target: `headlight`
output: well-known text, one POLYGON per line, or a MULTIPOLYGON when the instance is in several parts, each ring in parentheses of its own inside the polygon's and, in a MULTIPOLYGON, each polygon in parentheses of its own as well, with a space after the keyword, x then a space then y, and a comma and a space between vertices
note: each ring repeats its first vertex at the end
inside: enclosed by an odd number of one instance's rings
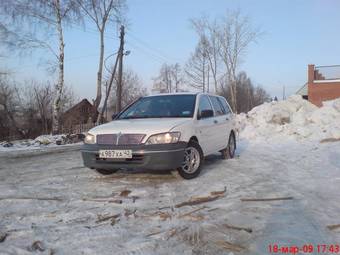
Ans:
POLYGON ((146 145, 157 144, 164 144, 177 143, 179 140, 180 136, 180 132, 168 132, 170 133, 165 133, 157 134, 150 136, 146 142, 146 145))
POLYGON ((84 142, 86 144, 94 144, 95 142, 95 135, 94 135, 87 133, 85 137, 84 142))

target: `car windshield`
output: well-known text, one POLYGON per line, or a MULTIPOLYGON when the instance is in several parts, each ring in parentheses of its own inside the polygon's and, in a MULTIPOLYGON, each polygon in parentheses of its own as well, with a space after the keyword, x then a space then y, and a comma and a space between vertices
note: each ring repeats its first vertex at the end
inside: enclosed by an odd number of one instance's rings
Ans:
POLYGON ((119 115, 118 119, 125 119, 148 118, 160 118, 183 117, 192 117, 194 113, 196 95, 164 95, 159 96, 144 97, 138 100, 119 115))

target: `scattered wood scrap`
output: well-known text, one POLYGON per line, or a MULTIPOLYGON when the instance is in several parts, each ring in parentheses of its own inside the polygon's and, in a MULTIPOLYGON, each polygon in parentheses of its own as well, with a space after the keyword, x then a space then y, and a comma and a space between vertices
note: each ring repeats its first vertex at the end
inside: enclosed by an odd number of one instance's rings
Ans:
POLYGON ((229 250, 235 252, 240 252, 246 249, 245 248, 245 247, 235 244, 232 243, 227 241, 221 240, 219 240, 215 243, 219 246, 227 250, 229 250))
POLYGON ((238 230, 243 231, 241 230, 248 232, 248 233, 252 233, 253 232, 251 228, 241 227, 231 225, 227 224, 223 224, 224 227, 231 229, 238 230))
POLYGON ((325 138, 327 139, 323 139, 319 142, 322 143, 335 142, 340 141, 340 138, 325 138))
POLYGON ((192 215, 192 214, 204 209, 208 207, 204 206, 200 208, 198 208, 196 209, 184 214, 177 216, 180 218, 192 215))
POLYGON ((175 208, 179 208, 185 206, 190 206, 199 204, 209 202, 214 201, 222 197, 224 197, 225 191, 226 193, 226 188, 222 191, 214 191, 209 193, 212 195, 205 197, 194 197, 192 198, 188 201, 183 202, 176 205, 175 204, 175 208))
POLYGON ((0 243, 4 242, 6 239, 8 235, 8 233, 0 233, 0 243))
POLYGON ((171 214, 170 214, 166 212, 159 212, 158 215, 159 216, 161 220, 166 221, 164 220, 171 219, 172 218, 171 214))
POLYGON ((65 199, 58 197, 0 197, 0 200, 34 200, 51 201, 62 201, 65 199))
POLYGON ((224 187, 224 190, 220 191, 213 191, 209 193, 213 196, 218 195, 222 195, 226 193, 226 187, 224 187))
POLYGON ((295 198, 292 197, 278 197, 274 198, 242 198, 240 199, 242 202, 255 201, 253 202, 262 201, 271 201, 286 200, 291 200, 295 198))
POLYGON ((131 192, 131 190, 124 190, 120 192, 119 196, 123 197, 127 197, 131 192))
POLYGON ((111 199, 95 198, 85 198, 81 199, 84 201, 97 202, 101 202, 106 203, 104 202, 113 203, 121 204, 124 202, 120 199, 111 199))
POLYGON ((337 225, 329 225, 326 227, 330 230, 334 230, 340 228, 340 224, 335 224, 337 225))
POLYGON ((106 221, 111 220, 111 225, 114 225, 116 222, 117 218, 119 218, 120 214, 119 212, 119 214, 111 215, 108 216, 98 215, 98 221, 97 219, 96 223, 100 223, 106 221))

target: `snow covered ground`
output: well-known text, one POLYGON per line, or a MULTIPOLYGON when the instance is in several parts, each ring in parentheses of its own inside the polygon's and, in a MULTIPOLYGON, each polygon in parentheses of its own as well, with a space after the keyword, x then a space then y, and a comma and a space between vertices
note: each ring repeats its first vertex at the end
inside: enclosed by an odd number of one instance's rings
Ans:
MULTIPOLYGON (((266 135, 258 124, 275 111, 282 112, 277 103, 256 108, 247 116, 239 117, 240 138, 236 158, 229 160, 221 160, 218 154, 207 158, 200 176, 190 181, 178 179, 167 173, 135 172, 121 172, 108 176, 101 176, 83 166, 78 146, 58 147, 56 151, 41 154, 37 152, 21 156, 17 151, 0 153, 0 254, 31 254, 35 249, 37 254, 257 254, 269 254, 268 245, 315 245, 340 243, 340 227, 330 230, 327 226, 340 224, 340 144, 335 133, 328 129, 329 125, 336 128, 338 119, 333 119, 332 124, 306 123, 317 130, 326 128, 326 133, 304 136, 299 133, 289 133, 296 127, 286 127, 294 122, 296 112, 294 107, 288 108, 289 124, 279 121, 275 124, 263 121, 271 135, 266 135), (209 197, 218 194, 215 200, 200 204, 179 207, 175 206, 196 197, 209 197), (292 200, 266 201, 241 201, 248 198, 275 198, 292 196, 292 200), (230 226, 245 228, 244 230, 230 228, 230 226), (334 138, 321 143, 324 138, 334 138), (267 108, 261 115, 261 107, 267 108)), ((311 110, 311 115, 323 108, 311 110)), ((320 113, 319 119, 326 115, 320 113)), ((312 254, 321 254, 314 250, 312 254)))

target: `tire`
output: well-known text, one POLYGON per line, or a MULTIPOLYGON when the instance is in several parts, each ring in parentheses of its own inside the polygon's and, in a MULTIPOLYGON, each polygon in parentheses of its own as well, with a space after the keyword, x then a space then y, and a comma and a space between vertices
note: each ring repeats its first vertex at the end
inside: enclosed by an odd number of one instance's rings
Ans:
POLYGON ((234 158, 235 154, 236 146, 236 141, 235 136, 233 132, 231 132, 229 136, 228 144, 226 148, 225 149, 221 151, 222 157, 224 159, 229 159, 234 158))
POLYGON ((181 167, 180 166, 177 170, 180 176, 185 179, 192 179, 196 177, 200 174, 202 164, 204 159, 203 152, 199 144, 195 141, 190 141, 187 146, 185 150, 184 160, 181 167))
POLYGON ((104 175, 109 175, 114 173, 118 171, 119 170, 114 170, 100 169, 95 169, 99 174, 104 175))

